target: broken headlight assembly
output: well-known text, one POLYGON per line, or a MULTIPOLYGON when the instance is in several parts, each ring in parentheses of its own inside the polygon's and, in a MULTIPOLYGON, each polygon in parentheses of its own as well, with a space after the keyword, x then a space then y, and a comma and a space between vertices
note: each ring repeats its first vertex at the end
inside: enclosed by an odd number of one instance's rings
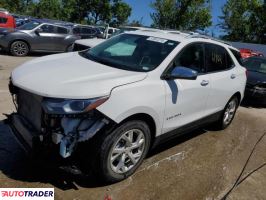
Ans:
POLYGON ((91 138, 107 124, 110 122, 104 115, 99 114, 99 112, 95 112, 95 108, 103 104, 110 97, 106 96, 97 98, 81 100, 56 99, 50 98, 44 98, 42 102, 42 107, 46 115, 51 122, 60 120, 58 123, 51 123, 56 125, 52 132, 52 141, 56 144, 60 144, 60 155, 64 158, 70 157, 78 142, 83 142, 88 140, 91 138), (58 126, 59 126, 62 131, 56 131, 58 126))
POLYGON ((42 106, 46 114, 76 114, 85 113, 90 111, 96 108, 102 104, 106 101, 107 101, 109 97, 107 96, 103 97, 95 98, 92 99, 78 100, 56 99, 50 98, 45 98, 42 103, 42 106))

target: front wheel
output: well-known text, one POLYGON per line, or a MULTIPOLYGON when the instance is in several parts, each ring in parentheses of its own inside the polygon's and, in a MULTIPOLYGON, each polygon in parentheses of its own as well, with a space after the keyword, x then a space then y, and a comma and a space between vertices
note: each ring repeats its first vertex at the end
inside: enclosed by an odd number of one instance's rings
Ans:
POLYGON ((29 52, 29 47, 27 43, 23 41, 16 41, 12 43, 10 47, 10 53, 14 56, 21 56, 19 57, 26 56, 29 52))
POLYGON ((151 137, 150 133, 150 129, 146 123, 142 121, 135 120, 133 121, 126 122, 117 128, 111 133, 101 140, 98 150, 100 150, 97 159, 95 163, 99 163, 95 167, 97 171, 104 181, 109 182, 115 182, 120 181, 128 177, 133 174, 140 165, 147 154, 148 150, 149 150, 151 137))

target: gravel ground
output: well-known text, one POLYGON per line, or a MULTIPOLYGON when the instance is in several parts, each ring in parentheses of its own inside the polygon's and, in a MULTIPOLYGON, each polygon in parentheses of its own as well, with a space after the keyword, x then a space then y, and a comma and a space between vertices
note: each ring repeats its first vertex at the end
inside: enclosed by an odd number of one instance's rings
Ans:
MULTIPOLYGON (((29 161, 13 137, 9 128, 3 121, 6 117, 1 113, 11 113, 14 108, 8 90, 8 80, 11 72, 15 67, 24 62, 35 57, 30 57, 18 58, 5 55, 0 55, 0 187, 55 187, 56 199, 73 199, 77 200, 98 199, 103 199, 109 195, 113 200, 134 199, 142 200, 151 199, 183 199, 181 200, 202 199, 208 200, 215 199, 221 199, 232 187, 244 166, 254 146, 259 139, 266 131, 266 108, 240 107, 234 120, 231 126, 224 131, 220 131, 198 130, 160 146, 153 151, 135 174, 126 180, 116 184, 110 185, 100 185, 95 179, 84 181, 77 177, 72 177, 47 169, 45 170, 29 161)), ((227 199, 266 199, 266 192, 265 188, 266 180, 266 167, 254 170, 266 162, 266 135, 256 147, 240 179, 244 178, 249 172, 255 171, 232 190, 227 199)))

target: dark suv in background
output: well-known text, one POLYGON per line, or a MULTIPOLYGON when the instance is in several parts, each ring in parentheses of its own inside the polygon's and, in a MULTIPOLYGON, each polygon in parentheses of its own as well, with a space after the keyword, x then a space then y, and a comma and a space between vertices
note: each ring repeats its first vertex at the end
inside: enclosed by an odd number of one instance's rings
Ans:
POLYGON ((80 36, 81 39, 86 39, 93 38, 97 37, 98 33, 97 29, 93 27, 86 26, 80 25, 74 25, 72 29, 73 34, 79 36, 80 36))

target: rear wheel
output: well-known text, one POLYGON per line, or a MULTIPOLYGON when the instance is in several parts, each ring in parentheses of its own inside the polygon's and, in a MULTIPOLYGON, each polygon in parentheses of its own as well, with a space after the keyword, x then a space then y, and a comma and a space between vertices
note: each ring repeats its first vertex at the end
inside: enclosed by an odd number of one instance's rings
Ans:
POLYGON ((237 108, 239 104, 239 101, 237 97, 235 96, 233 96, 228 102, 225 107, 223 111, 222 115, 219 120, 216 124, 218 129, 222 130, 227 128, 230 125, 234 118, 237 108))
POLYGON ((94 171, 106 182, 115 182, 120 181, 128 177, 133 174, 140 165, 147 154, 150 146, 150 139, 151 139, 149 127, 146 123, 142 121, 135 120, 133 121, 126 122, 117 128, 105 137, 99 137, 98 142, 97 140, 98 145, 94 146, 94 150, 98 153, 93 154, 94 158, 94 171))
POLYGON ((27 43, 23 41, 16 41, 12 43, 10 47, 10 51, 13 56, 26 56, 29 52, 29 47, 27 43))

